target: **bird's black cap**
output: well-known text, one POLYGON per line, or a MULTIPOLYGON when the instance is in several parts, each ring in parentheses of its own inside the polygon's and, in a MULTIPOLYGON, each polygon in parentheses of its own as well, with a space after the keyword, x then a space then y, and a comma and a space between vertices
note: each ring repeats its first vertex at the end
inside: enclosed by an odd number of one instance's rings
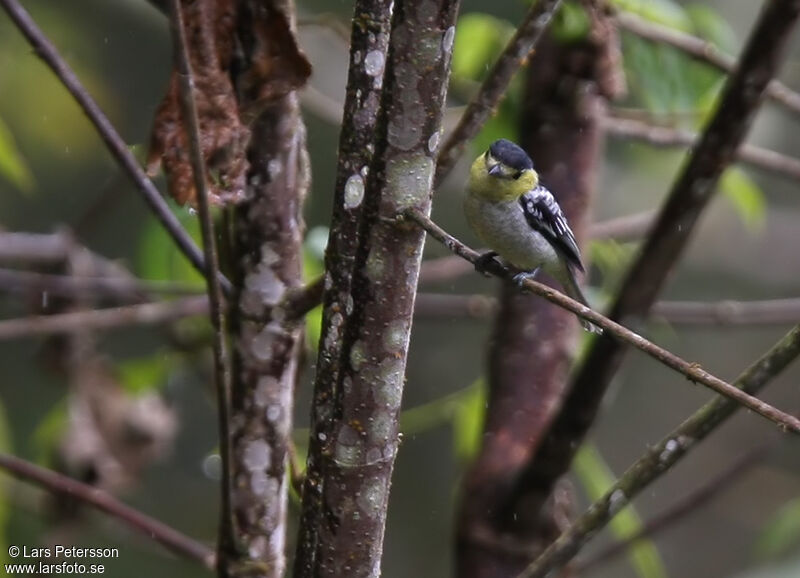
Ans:
POLYGON ((528 169, 533 169, 533 162, 524 150, 514 143, 505 139, 499 139, 492 144, 489 148, 489 152, 495 159, 512 168, 520 171, 528 169))

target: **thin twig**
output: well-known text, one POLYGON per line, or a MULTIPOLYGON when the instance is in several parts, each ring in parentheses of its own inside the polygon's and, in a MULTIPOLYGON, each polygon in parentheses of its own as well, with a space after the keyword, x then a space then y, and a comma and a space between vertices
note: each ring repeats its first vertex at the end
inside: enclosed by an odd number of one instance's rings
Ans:
MULTIPOLYGON (((707 326, 754 325, 786 325, 800 322, 800 298, 790 298, 755 301, 739 301, 727 300, 712 302, 680 301, 665 301, 657 302, 650 311, 650 317, 679 325, 707 326)), ((415 315, 426 318, 455 317, 483 319, 491 318, 498 309, 497 298, 481 294, 444 294, 419 292, 415 302, 415 315)))
MULTIPOLYGON (((735 402, 744 406, 771 421, 786 431, 800 435, 800 419, 781 411, 762 401, 749 395, 706 371, 697 363, 691 363, 654 344, 636 333, 555 290, 539 282, 527 280, 521 285, 525 290, 544 298, 553 303, 602 328, 605 335, 611 336, 622 342, 633 346, 670 368, 682 374, 691 382, 701 384, 735 402)), ((450 235, 422 213, 414 209, 410 209, 403 213, 405 217, 417 223, 431 235, 454 253, 474 264, 481 255, 450 235)), ((492 274, 505 279, 511 279, 513 272, 497 262, 492 262, 487 269, 492 274)))
MULTIPOLYGON (((739 404, 722 396, 715 396, 634 463, 603 496, 598 500, 531 564, 518 578, 542 578, 552 569, 564 565, 594 536, 607 524, 620 509, 667 471, 708 435, 714 431, 740 408, 739 404)), ((741 374, 734 383, 742 391, 755 395, 772 379, 782 372, 800 353, 800 326, 796 326, 769 351, 741 374)))
POLYGON ((214 331, 213 343, 214 373, 217 402, 219 444, 222 470, 221 479, 220 540, 230 540, 235 528, 231 502, 232 498, 231 438, 230 421, 231 395, 231 372, 230 359, 227 349, 227 327, 217 257, 214 226, 210 210, 206 182, 206 170, 200 143, 199 121, 194 92, 194 83, 188 52, 180 0, 169 0, 171 32, 176 69, 178 73, 180 98, 184 125, 189 140, 191 161, 200 223, 204 258, 208 271, 206 276, 211 320, 214 331))
POLYGON ((671 323, 690 325, 726 325, 787 324, 800 322, 800 298, 753 301, 740 301, 726 300, 708 303, 685 301, 663 301, 655 304, 650 313, 651 318, 661 318, 671 323))
POLYGON ((606 563, 621 554, 641 540, 654 537, 685 517, 698 511, 700 507, 717 498, 744 474, 765 457, 767 448, 762 446, 748 452, 717 474, 670 505, 667 509, 648 520, 638 531, 623 540, 611 544, 574 568, 576 575, 583 575, 592 567, 606 563))
MULTIPOLYGON (((640 120, 610 116, 602 117, 602 122, 607 134, 621 138, 637 139, 658 147, 692 147, 697 141, 698 135, 689 131, 656 125, 640 120)), ((735 158, 739 161, 753 167, 777 173, 793 180, 800 180, 800 159, 785 155, 769 149, 747 144, 742 144, 735 153, 735 158)))
POLYGON ((505 94, 515 73, 535 48, 561 4, 561 0, 541 0, 532 5, 522 22, 486 77, 477 93, 464 112, 459 122, 442 147, 439 153, 434 181, 436 188, 441 183, 453 167, 469 142, 479 131, 505 94))
MULTIPOLYGON (((672 46, 684 52, 698 60, 706 63, 724 72, 731 73, 736 69, 736 62, 734 58, 719 51, 712 43, 686 33, 647 21, 635 15, 625 12, 620 12, 615 16, 621 27, 647 40, 672 46)), ((766 95, 780 103, 793 112, 800 113, 800 95, 778 80, 772 80, 766 88, 766 95)))
POLYGON ((52 315, 36 316, 0 321, 0 341, 28 337, 49 335, 57 333, 69 334, 77 329, 97 331, 139 325, 151 325, 160 324, 191 316, 208 314, 208 300, 206 295, 168 301, 142 304, 95 310, 82 311, 52 315))
MULTIPOLYGON (((97 130, 112 155, 129 176, 156 217, 196 269, 205 275, 206 268, 202 254, 173 213, 155 186, 142 169, 133 155, 108 119, 80 82, 76 75, 17 0, 0 0, 0 4, 40 57, 51 69, 75 99, 97 130)), ((227 295, 233 287, 226 278, 220 276, 220 282, 227 295)))
POLYGON ((0 467, 14 477, 37 485, 52 493, 65 495, 71 498, 79 500, 104 512, 131 528, 154 540, 179 556, 198 561, 210 570, 215 567, 215 554, 210 548, 155 519, 123 503, 104 491, 10 455, 0 453, 0 467))
POLYGON ((119 277, 79 277, 31 272, 0 268, 0 291, 27 294, 38 292, 45 292, 60 296, 72 297, 90 294, 134 301, 141 301, 143 296, 150 294, 179 295, 196 295, 204 291, 190 284, 166 281, 150 281, 119 277))

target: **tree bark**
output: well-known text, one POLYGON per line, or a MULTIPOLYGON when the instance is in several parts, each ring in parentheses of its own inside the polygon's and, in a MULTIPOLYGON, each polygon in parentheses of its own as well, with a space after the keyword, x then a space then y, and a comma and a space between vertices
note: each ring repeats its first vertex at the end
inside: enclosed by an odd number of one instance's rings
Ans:
MULTIPOLYGON (((232 320, 234 365, 231 407, 233 536, 220 555, 220 573, 224 576, 249 576, 280 577, 284 575, 287 501, 287 452, 292 426, 293 398, 302 341, 302 319, 286 314, 282 306, 302 283, 303 204, 310 181, 304 128, 296 93, 290 92, 264 102, 255 102, 245 95, 242 107, 257 106, 260 113, 251 128, 252 135, 247 154, 249 165, 246 199, 233 209, 232 261, 236 290, 232 320)), ((240 18, 251 23, 255 17, 263 18, 264 27, 293 22, 293 3, 289 0, 272 0, 266 2, 244 3, 245 14, 240 18)), ((277 60, 281 54, 269 50, 288 49, 284 46, 257 46, 264 38, 256 38, 250 53, 277 60)))
MULTIPOLYGON (((395 1, 388 59, 364 56, 364 69, 374 77, 386 66, 380 114, 373 143, 376 152, 367 174, 364 196, 352 194, 349 204, 363 204, 352 276, 352 310, 341 328, 329 327, 321 341, 342 339, 336 384, 317 383, 333 392, 335 399, 314 411, 310 440, 309 479, 300 537, 310 545, 302 546, 295 564, 296 577, 337 576, 379 576, 391 476, 398 445, 398 422, 413 309, 424 238, 421 229, 397 222, 398 215, 412 206, 428 214, 450 62, 458 0, 395 1)), ((361 175, 361 167, 349 167, 352 179, 361 175)))

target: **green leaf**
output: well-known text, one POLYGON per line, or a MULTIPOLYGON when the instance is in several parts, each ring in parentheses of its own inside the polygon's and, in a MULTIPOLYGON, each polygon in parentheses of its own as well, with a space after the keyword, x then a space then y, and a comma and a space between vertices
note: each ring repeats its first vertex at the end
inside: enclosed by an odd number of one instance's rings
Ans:
POLYGON ((555 38, 564 43, 574 42, 585 39, 590 30, 591 24, 589 17, 583 7, 574 2, 565 2, 560 9, 554 16, 551 29, 555 38))
POLYGON ((716 11, 712 8, 708 6, 700 4, 690 4, 683 7, 691 22, 692 31, 696 35, 710 42, 723 52, 732 53, 736 51, 737 45, 736 35, 732 28, 724 18, 716 11))
POLYGON ((642 18, 652 22, 687 32, 691 29, 691 22, 687 15, 679 4, 671 0, 611 0, 611 3, 620 10, 632 13, 642 18))
POLYGON ((752 232, 757 232, 763 229, 766 218, 766 203, 764 194, 758 186, 743 170, 733 167, 726 170, 723 174, 719 185, 727 200, 731 202, 743 224, 752 232))
POLYGON ((800 546, 800 498, 796 498, 783 504, 777 512, 773 514, 765 525, 755 545, 755 557, 762 562, 774 560, 794 551, 800 546))
POLYGON ((460 459, 466 461, 474 457, 480 446, 486 402, 486 394, 483 379, 479 379, 466 388, 402 412, 400 418, 400 429, 404 435, 414 435, 428 431, 446 424, 452 424, 453 430, 454 454, 460 459))
POLYGON ((172 357, 159 353, 150 357, 128 360, 117 365, 116 370, 120 382, 127 392, 135 395, 149 392, 155 389, 159 389, 165 385, 172 365, 172 357))
MULTIPOLYGON (((573 463, 573 470, 591 502, 601 498, 613 484, 615 479, 613 474, 595 447, 587 442, 578 452, 573 463)), ((647 539, 637 540, 629 549, 628 554, 629 560, 637 575, 641 578, 667 578, 667 572, 659 553, 653 542, 647 539)), ((634 508, 629 505, 623 508, 611 521, 609 525, 612 533, 619 540, 624 540, 640 531, 642 527, 642 523, 634 508)))
MULTIPOLYGON (((308 232, 303 246, 303 274, 306 284, 324 273, 324 255, 329 234, 328 227, 315 227, 308 232)), ((322 306, 320 305, 311 310, 305 317, 306 339, 311 349, 316 351, 321 337, 322 313, 322 306)))
POLYGON ((481 444, 487 399, 486 388, 483 379, 479 379, 464 391, 462 396, 458 399, 453 416, 453 432, 454 454, 463 462, 469 461, 477 455, 481 444))
POLYGON ((483 13, 467 13, 459 18, 454 43, 451 74, 456 81, 471 80, 481 80, 489 69, 514 33, 514 27, 508 22, 483 13))
MULTIPOLYGON (((205 286, 204 279, 183 254, 158 221, 152 219, 147 222, 139 242, 138 259, 138 273, 143 278, 153 280, 164 280, 177 281, 194 284, 201 288, 205 286)), ((178 208, 175 215, 199 247, 200 243, 200 233, 199 220, 190 210, 178 208)))
POLYGON ((14 137, 7 125, 0 118, 0 177, 4 178, 22 192, 29 193, 34 189, 34 178, 17 147, 14 137))
POLYGON ((600 271, 600 277, 603 281, 603 288, 612 292, 620 283, 636 251, 636 245, 632 243, 621 244, 612 239, 600 241, 593 241, 589 244, 592 265, 600 271))
POLYGON ((38 424, 31 437, 31 441, 36 461, 40 464, 49 465, 55 444, 60 440, 67 426, 68 415, 67 414, 68 409, 66 397, 54 405, 47 413, 38 424))

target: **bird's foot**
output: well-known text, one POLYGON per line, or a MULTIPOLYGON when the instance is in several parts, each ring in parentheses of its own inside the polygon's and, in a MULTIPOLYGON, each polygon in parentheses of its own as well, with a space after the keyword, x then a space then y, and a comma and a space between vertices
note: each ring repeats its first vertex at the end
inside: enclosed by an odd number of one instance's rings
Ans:
POLYGON ((487 251, 479 256, 476 260, 474 264, 475 270, 485 276, 490 278, 490 275, 487 270, 491 262, 495 260, 498 255, 498 253, 494 251, 487 251))
POLYGON ((521 272, 515 275, 512 279, 513 282, 521 288, 526 280, 534 280, 539 271, 542 267, 538 267, 531 271, 521 272))

